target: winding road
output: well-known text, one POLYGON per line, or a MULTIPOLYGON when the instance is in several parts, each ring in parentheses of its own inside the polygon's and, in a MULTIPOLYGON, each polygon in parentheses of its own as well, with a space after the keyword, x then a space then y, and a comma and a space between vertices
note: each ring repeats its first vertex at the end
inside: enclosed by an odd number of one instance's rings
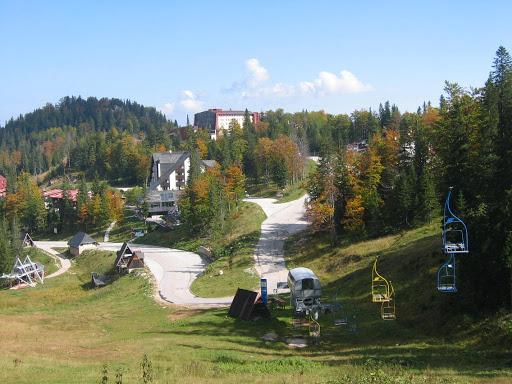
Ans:
MULTIPOLYGON (((305 210, 304 203, 306 196, 287 203, 277 204, 275 199, 254 198, 245 200, 258 204, 264 211, 267 217, 262 224, 260 238, 254 253, 255 267, 259 275, 267 279, 269 294, 277 289, 278 282, 286 282, 287 272, 283 252, 284 240, 290 235, 306 228, 307 223, 304 219, 305 210)), ((190 290, 191 283, 205 270, 207 263, 196 253, 156 246, 140 244, 131 244, 132 249, 140 249, 144 254, 146 264, 156 280, 158 293, 163 300, 175 304, 189 306, 225 306, 231 303, 232 297, 222 298, 201 298, 192 294, 190 290)), ((36 241, 35 245, 51 254, 60 260, 62 268, 46 278, 57 276, 67 271, 71 265, 70 260, 63 258, 53 248, 67 247, 67 243, 63 241, 36 241)), ((99 244, 99 249, 116 251, 121 248, 122 243, 104 242, 99 244)))

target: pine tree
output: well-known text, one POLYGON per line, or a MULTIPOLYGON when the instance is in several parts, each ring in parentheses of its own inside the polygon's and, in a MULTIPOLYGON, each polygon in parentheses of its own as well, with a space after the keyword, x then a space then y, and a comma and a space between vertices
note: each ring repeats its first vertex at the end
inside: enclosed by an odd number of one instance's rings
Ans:
POLYGON ((9 244, 10 237, 8 227, 4 219, 0 219, 0 274, 5 273, 9 273, 13 267, 14 259, 14 255, 11 248, 9 244))
POLYGON ((200 164, 200 160, 199 153, 198 149, 194 147, 194 148, 191 149, 190 161, 190 165, 188 179, 187 181, 189 186, 198 178, 201 173, 200 164))

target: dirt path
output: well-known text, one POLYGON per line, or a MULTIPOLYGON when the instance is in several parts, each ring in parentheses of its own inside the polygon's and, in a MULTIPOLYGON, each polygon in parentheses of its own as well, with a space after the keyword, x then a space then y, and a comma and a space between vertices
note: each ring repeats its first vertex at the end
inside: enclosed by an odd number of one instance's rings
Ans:
POLYGON ((104 242, 108 242, 109 240, 110 233, 114 227, 116 223, 116 221, 113 221, 108 227, 105 232, 104 237, 104 242))
POLYGON ((49 242, 41 241, 35 241, 34 243, 36 247, 41 249, 59 261, 60 267, 58 270, 47 276, 45 276, 46 279, 55 277, 63 274, 68 271, 71 266, 71 263, 69 259, 63 258, 61 254, 52 248, 62 248, 67 247, 67 242, 57 242, 53 241, 49 242))

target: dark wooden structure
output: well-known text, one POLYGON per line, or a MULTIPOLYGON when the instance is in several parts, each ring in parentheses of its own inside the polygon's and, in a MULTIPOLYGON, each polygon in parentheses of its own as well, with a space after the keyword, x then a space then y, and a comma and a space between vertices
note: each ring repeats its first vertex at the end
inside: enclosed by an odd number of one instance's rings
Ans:
POLYGON ((257 318, 266 318, 270 317, 270 313, 265 305, 261 301, 260 295, 256 292, 238 288, 227 315, 234 318, 239 318, 243 320, 253 320, 257 318))
POLYGON ((130 272, 131 270, 136 269, 144 268, 144 255, 142 251, 133 249, 131 247, 128 243, 124 242, 120 250, 116 254, 116 258, 114 264, 115 269, 120 273, 126 271, 130 272))
POLYGON ((34 246, 34 242, 28 232, 23 232, 20 234, 20 238, 23 247, 32 247, 34 246))

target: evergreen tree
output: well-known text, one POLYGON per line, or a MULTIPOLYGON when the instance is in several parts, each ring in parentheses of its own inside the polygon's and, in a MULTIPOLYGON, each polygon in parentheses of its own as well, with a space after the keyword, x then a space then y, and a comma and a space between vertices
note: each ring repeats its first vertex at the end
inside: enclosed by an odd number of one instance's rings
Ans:
POLYGON ((188 184, 190 185, 198 178, 201 173, 199 152, 197 148, 196 149, 195 147, 191 149, 190 161, 190 165, 188 179, 188 184))
POLYGON ((5 219, 0 219, 0 274, 12 272, 11 271, 14 261, 14 255, 11 248, 9 243, 10 237, 9 231, 5 221, 5 219))

